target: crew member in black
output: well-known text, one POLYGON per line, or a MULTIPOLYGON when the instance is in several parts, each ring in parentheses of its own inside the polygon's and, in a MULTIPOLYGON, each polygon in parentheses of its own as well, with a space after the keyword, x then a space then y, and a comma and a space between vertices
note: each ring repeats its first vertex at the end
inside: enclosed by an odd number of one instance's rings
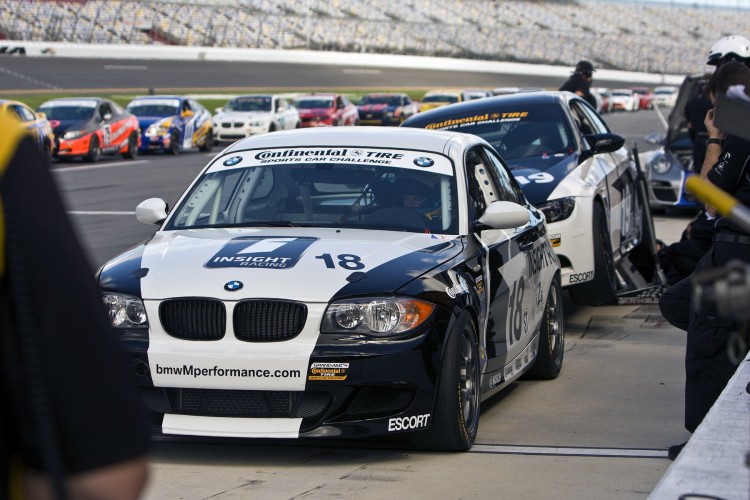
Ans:
POLYGON ((592 107, 596 108, 596 100, 590 91, 590 88, 593 77, 594 67, 589 61, 581 60, 576 65, 574 72, 566 82, 561 86, 559 90, 564 91, 569 91, 574 93, 585 99, 592 107))
MULTIPOLYGON (((750 262, 750 235, 746 234, 736 225, 724 217, 717 217, 712 247, 697 264, 694 274, 677 283, 663 294, 659 303, 660 309, 665 318, 676 327, 687 330, 685 406, 685 426, 688 431, 694 432, 720 394, 733 374, 736 368, 729 358, 727 350, 727 340, 736 327, 733 321, 719 315, 715 304, 692 305, 692 276, 705 270, 723 266, 733 259, 750 262)), ((704 168, 706 178, 712 183, 733 196, 746 206, 750 206, 750 142, 735 136, 725 136, 713 123, 715 112, 713 108, 706 116, 706 125, 709 135, 706 161, 712 156, 719 159, 711 168, 704 168), (711 148, 722 149, 720 154, 711 148)), ((712 102, 717 95, 724 94, 731 85, 744 85, 746 90, 750 88, 750 68, 739 62, 730 62, 721 66, 709 80, 708 89, 712 102)), ((669 455, 673 460, 685 445, 681 444, 669 448, 669 455)))
POLYGON ((45 160, 32 139, 18 123, 3 114, 0 118, 0 239, 0 498, 134 500, 143 494, 147 476, 147 453, 150 446, 149 423, 129 371, 125 356, 111 327, 92 270, 76 237, 45 160))

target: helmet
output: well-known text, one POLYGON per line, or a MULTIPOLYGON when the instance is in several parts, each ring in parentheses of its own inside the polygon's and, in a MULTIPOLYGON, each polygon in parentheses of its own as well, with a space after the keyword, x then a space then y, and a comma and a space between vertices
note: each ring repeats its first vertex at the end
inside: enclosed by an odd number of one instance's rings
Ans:
POLYGON ((732 35, 723 38, 716 42, 710 49, 707 62, 708 65, 718 65, 729 60, 735 60, 743 62, 750 59, 750 40, 740 35, 732 35))

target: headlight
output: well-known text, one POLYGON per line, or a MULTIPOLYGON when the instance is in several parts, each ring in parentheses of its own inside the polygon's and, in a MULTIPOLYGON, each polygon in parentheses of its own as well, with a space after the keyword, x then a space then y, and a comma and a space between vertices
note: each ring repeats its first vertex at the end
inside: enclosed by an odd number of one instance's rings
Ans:
POLYGON ((64 133, 63 138, 65 140, 69 140, 73 139, 78 138, 86 134, 86 130, 76 130, 72 131, 68 131, 64 133))
POLYGON ((566 198, 562 198, 546 202, 536 207, 544 213, 547 223, 557 222, 566 219, 571 215, 575 205, 575 199, 571 197, 566 198))
POLYGON ((248 122, 250 123, 247 124, 252 127, 258 127, 263 126, 267 124, 267 121, 261 120, 256 120, 248 122))
POLYGON ((664 155, 660 155, 651 160, 650 165, 654 172, 658 174, 665 174, 671 169, 672 165, 671 161, 664 155))
POLYGON ((141 299, 127 295, 109 292, 103 292, 103 298, 112 326, 116 328, 148 328, 148 321, 144 305, 141 299))
POLYGON ((322 327, 323 333, 358 333, 378 337, 385 337, 402 333, 416 328, 424 323, 431 315, 436 306, 420 300, 409 298, 363 298, 337 302, 330 305, 323 318, 322 327))
POLYGON ((387 111, 386 114, 387 117, 391 118, 393 117, 395 113, 392 111, 387 111))

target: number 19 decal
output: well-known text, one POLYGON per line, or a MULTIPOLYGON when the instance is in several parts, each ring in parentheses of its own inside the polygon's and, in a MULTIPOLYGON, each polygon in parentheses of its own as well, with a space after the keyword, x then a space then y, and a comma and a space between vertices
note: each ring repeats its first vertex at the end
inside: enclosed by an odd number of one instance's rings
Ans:
MULTIPOLYGON (((360 270, 365 268, 365 266, 361 261, 361 257, 351 254, 342 254, 335 256, 338 260, 338 266, 348 270, 360 270)), ((336 265, 331 254, 325 253, 314 258, 323 260, 327 268, 334 269, 336 265)))

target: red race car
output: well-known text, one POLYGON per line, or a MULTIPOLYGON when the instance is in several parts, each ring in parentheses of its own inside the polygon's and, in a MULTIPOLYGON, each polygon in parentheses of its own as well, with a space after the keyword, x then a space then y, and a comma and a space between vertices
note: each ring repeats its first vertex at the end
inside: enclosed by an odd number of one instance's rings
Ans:
POLYGON ((653 97, 653 93, 651 89, 646 87, 631 87, 634 93, 638 95, 639 99, 639 109, 643 110, 646 109, 653 109, 653 102, 652 104, 653 97))
POLYGON ((300 96, 294 99, 294 105, 297 109, 301 120, 301 127, 342 126, 351 126, 358 125, 359 118, 356 106, 344 95, 331 93, 329 94, 317 93, 313 94, 300 96))
POLYGON ((140 142, 140 131, 137 118, 109 99, 91 97, 53 99, 42 104, 37 111, 44 112, 53 128, 56 144, 54 156, 61 160, 77 157, 81 157, 88 161, 97 161, 102 154, 120 154, 125 158, 136 158, 140 142))

